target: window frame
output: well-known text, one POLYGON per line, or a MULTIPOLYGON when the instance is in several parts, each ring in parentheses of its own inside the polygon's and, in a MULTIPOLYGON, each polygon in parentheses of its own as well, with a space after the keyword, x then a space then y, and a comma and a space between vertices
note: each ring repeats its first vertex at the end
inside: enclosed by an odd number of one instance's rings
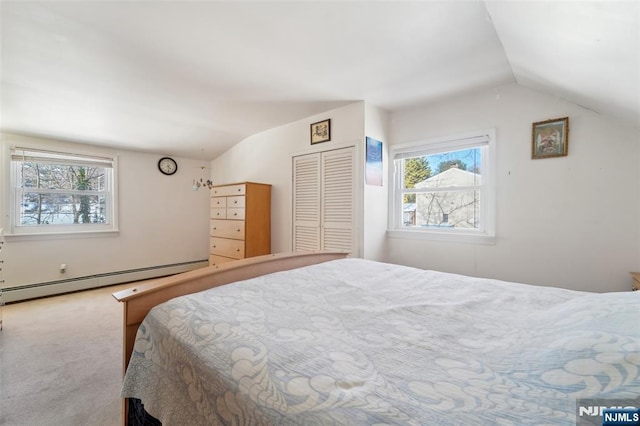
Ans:
POLYGON ((495 129, 484 129, 467 133, 396 145, 391 147, 390 157, 391 161, 390 174, 391 187, 389 193, 389 219, 387 235, 394 238, 419 239, 475 244, 495 244, 496 189, 495 178, 495 129), (480 229, 458 228, 417 227, 413 228, 404 226, 403 219, 404 174, 400 162, 406 158, 428 155, 460 150, 475 147, 482 147, 480 197, 480 229))
POLYGON ((118 223, 117 191, 118 187, 118 155, 92 152, 71 152, 64 149, 56 150, 46 149, 34 146, 12 146, 8 149, 9 177, 8 181, 9 199, 9 233, 4 235, 8 237, 30 237, 38 239, 50 237, 58 238, 62 236, 71 238, 78 237, 89 237, 103 235, 108 235, 119 232, 118 223), (21 210, 20 203, 24 192, 54 193, 67 194, 75 193, 79 190, 64 190, 54 189, 44 190, 36 188, 22 188, 19 174, 20 164, 19 156, 27 157, 31 153, 35 159, 42 158, 41 163, 53 162, 84 165, 89 166, 101 165, 110 170, 105 186, 105 191, 82 191, 83 195, 106 195, 106 223, 82 223, 23 225, 19 223, 21 210))

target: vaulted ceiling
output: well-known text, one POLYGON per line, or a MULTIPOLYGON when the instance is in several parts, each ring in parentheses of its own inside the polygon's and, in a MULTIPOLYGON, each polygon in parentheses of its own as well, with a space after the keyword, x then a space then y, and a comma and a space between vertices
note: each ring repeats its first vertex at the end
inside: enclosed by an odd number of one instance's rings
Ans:
POLYGON ((430 103, 469 91, 513 82, 556 95, 640 129, 640 3, 636 1, 342 1, 212 1, 206 2, 178 1, 1 1, 0 6, 1 63, 0 124, 3 131, 21 132, 128 149, 210 160, 252 134, 359 100, 393 111, 430 103))

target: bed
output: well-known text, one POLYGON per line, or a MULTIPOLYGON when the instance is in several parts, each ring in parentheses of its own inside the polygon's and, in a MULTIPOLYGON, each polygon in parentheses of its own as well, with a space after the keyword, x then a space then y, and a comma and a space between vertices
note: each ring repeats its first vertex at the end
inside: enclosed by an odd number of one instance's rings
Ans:
POLYGON ((146 413, 165 425, 205 425, 228 424, 253 425, 493 424, 504 425, 537 424, 575 424, 583 414, 576 406, 584 400, 640 404, 640 291, 596 294, 469 277, 345 257, 341 253, 271 254, 219 268, 205 268, 113 295, 125 303, 125 377, 121 397, 141 402, 146 413))

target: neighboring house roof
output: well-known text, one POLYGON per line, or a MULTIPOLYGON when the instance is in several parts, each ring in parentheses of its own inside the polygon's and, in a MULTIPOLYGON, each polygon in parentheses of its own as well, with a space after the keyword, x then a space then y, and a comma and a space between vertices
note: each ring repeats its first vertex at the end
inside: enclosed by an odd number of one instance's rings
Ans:
POLYGON ((416 203, 404 203, 403 206, 403 211, 404 213, 411 212, 415 212, 416 210, 416 203))
POLYGON ((446 189, 454 187, 472 187, 480 183, 481 175, 453 167, 416 184, 415 188, 440 188, 444 190, 416 194, 416 226, 441 227, 472 228, 477 228, 479 217, 478 213, 479 201, 476 190, 451 191, 446 189))
POLYGON ((481 175, 454 167, 452 167, 443 172, 430 177, 425 180, 415 184, 415 188, 432 188, 458 186, 471 186, 479 184, 481 179, 481 175))

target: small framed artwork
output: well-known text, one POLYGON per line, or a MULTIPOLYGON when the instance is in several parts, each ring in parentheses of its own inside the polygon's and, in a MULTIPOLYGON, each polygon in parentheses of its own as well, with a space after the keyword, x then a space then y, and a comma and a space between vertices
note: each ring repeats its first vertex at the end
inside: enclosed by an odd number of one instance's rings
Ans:
POLYGON ((536 122, 532 124, 532 159, 538 159, 564 156, 568 156, 568 149, 569 117, 553 119, 540 122, 536 122))
POLYGON ((331 140, 331 119, 327 119, 322 121, 317 122, 310 125, 310 139, 312 145, 318 143, 326 142, 331 140))
POLYGON ((366 185, 381 186, 383 185, 383 159, 382 142, 366 136, 366 154, 365 175, 366 185))

